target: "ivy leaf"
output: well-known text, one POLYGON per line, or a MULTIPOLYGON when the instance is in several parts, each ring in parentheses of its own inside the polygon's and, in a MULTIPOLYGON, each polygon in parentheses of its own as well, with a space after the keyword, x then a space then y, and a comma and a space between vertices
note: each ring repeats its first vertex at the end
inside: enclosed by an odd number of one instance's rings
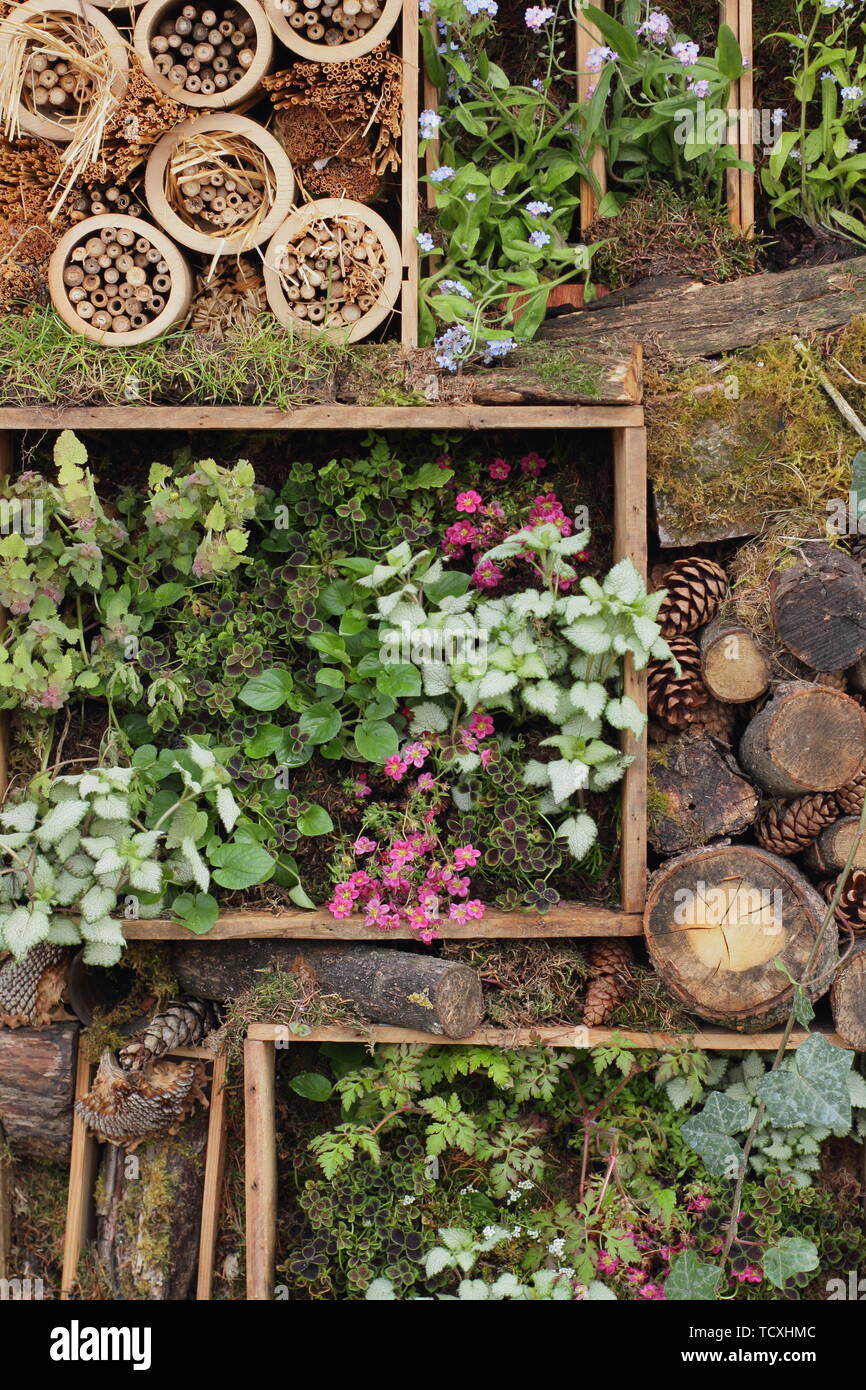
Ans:
POLYGON ((306 1099, 322 1103, 330 1099, 333 1092, 332 1085, 325 1076, 319 1073, 302 1073, 289 1080, 289 1085, 297 1094, 306 1099))
POLYGON ((219 917, 219 906, 216 899, 210 894, 199 892, 194 894, 184 893, 177 896, 172 903, 172 911, 189 930, 196 934, 205 934, 211 930, 219 917))
POLYGON ((682 1128, 682 1135, 686 1142, 701 1155, 708 1173, 715 1177, 735 1178, 743 1159, 742 1147, 731 1138, 732 1134, 745 1128, 749 1121, 750 1107, 747 1102, 734 1099, 720 1092, 711 1092, 703 1110, 685 1122, 682 1128))
POLYGON ((675 1256, 671 1264, 670 1272, 664 1287, 666 1301, 716 1301, 718 1285, 722 1270, 720 1266, 701 1261, 693 1250, 687 1250, 675 1256))
POLYGON ((847 1132, 851 1122, 851 1105, 847 1077, 853 1063, 854 1053, 834 1046, 820 1033, 810 1035, 796 1050, 790 1069, 768 1072, 758 1087, 758 1094, 764 1102, 771 1121, 780 1127, 814 1126, 847 1132))
POLYGON ((776 1288, 782 1289, 788 1279, 801 1272, 808 1272, 817 1268, 819 1263, 818 1251, 813 1242, 801 1237, 785 1237, 765 1250, 761 1263, 764 1274, 776 1288))

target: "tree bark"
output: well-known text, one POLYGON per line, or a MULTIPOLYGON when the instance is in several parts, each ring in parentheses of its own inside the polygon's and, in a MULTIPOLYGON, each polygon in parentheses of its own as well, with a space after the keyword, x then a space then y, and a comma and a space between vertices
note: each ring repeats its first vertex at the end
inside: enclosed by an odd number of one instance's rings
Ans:
POLYGON ((312 973, 322 993, 337 994, 371 1021, 454 1037, 468 1036, 478 1026, 484 1015, 481 984, 476 972, 462 963, 442 960, 430 955, 360 944, 255 941, 221 943, 217 948, 206 942, 191 942, 175 945, 171 957, 182 990, 198 997, 214 1000, 227 1000, 259 981, 262 972, 275 968, 312 973))
POLYGON ((703 682, 712 695, 720 701, 736 704, 749 702, 758 698, 767 690, 770 680, 770 668, 767 654, 752 633, 736 621, 720 616, 709 623, 703 630, 700 637, 703 682))
POLYGON ((14 1156, 62 1163, 69 1160, 76 1055, 79 1026, 78 1022, 61 1022, 40 1030, 21 1028, 13 1030, 0 1029, 0 1121, 14 1156))
POLYGON ((838 959, 837 928, 834 922, 822 928, 827 906, 806 879, 787 861, 752 846, 719 846, 691 851, 663 866, 651 884, 645 915, 646 942, 652 962, 667 988, 691 1013, 745 1032, 783 1021, 788 1015, 793 990, 775 963, 778 959, 814 1000, 827 990, 838 959), (818 937, 822 946, 810 982, 804 979, 808 958, 818 937))
POLYGON ((846 816, 826 827, 806 851, 804 861, 809 869, 822 876, 836 875, 845 867, 853 843, 857 845, 852 868, 866 868, 866 836, 862 840, 859 833, 859 816, 846 816))
POLYGON ((812 791, 834 791, 854 778, 866 758, 866 718, 858 703, 839 691, 803 682, 789 682, 778 685, 773 697, 752 720, 744 732, 739 749, 739 761, 746 772, 771 794, 785 797, 796 797, 812 791))
POLYGON ((725 836, 739 834, 754 821, 758 806, 758 795, 743 775, 732 757, 721 752, 708 736, 684 738, 664 745, 660 754, 651 755, 649 780, 650 804, 660 808, 650 815, 649 842, 662 853, 670 854, 725 836))
POLYGON ((130 1155, 121 1146, 105 1145, 102 1152, 97 1215, 97 1252, 115 1299, 142 1299, 150 1301, 185 1300, 192 1296, 196 1272, 208 1123, 207 1113, 200 1110, 186 1121, 178 1135, 149 1142, 130 1155))
POLYGON ((773 619, 782 642, 799 660, 818 672, 834 672, 854 665, 866 652, 866 578, 859 563, 850 556, 821 542, 806 544, 800 548, 798 564, 773 574, 770 585, 773 619))
POLYGON ((717 355, 785 334, 835 331, 866 311, 866 257, 856 257, 840 263, 749 276, 724 284, 706 284, 684 279, 642 285, 603 297, 578 312, 544 322, 539 335, 541 341, 566 342, 578 345, 606 336, 610 341, 636 340, 642 343, 647 354, 686 359, 717 355))
POLYGON ((843 1042, 857 1051, 866 1051, 866 943, 855 946, 849 957, 839 967, 833 981, 830 997, 835 1027, 843 1042))

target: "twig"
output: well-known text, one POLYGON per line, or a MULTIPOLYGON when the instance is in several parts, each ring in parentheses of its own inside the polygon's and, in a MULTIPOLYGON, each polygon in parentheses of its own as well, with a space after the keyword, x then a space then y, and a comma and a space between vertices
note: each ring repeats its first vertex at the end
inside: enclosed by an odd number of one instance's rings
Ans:
POLYGON ((836 388, 829 377, 815 361, 810 351, 800 338, 794 336, 792 340, 794 348, 801 357, 809 363, 819 383, 837 408, 845 421, 858 435, 866 443, 866 426, 848 402, 836 388))

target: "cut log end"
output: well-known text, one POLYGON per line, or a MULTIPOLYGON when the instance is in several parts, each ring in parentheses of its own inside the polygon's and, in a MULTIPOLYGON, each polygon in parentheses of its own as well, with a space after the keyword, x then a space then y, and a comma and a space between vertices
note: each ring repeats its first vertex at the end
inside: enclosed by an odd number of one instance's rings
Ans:
POLYGON ((740 624, 726 621, 722 618, 710 623, 701 634, 702 678, 707 688, 716 699, 728 703, 746 703, 757 699, 767 690, 770 680, 770 668, 767 655, 751 632, 740 624))
POLYGON ((799 659, 818 672, 831 672, 854 665, 866 652, 866 578, 859 563, 849 555, 821 541, 802 546, 797 564, 773 575, 770 585, 774 623, 785 646, 799 659))
POLYGON ((833 791, 855 778, 866 759, 866 720, 858 703, 841 692, 803 682, 791 682, 779 686, 773 698, 754 718, 745 731, 740 747, 740 761, 747 772, 772 795, 794 797, 813 791, 833 791))
POLYGON ((859 946, 838 969, 831 990, 831 1003, 835 1028, 843 1042, 857 1051, 866 1051, 866 946, 859 946))

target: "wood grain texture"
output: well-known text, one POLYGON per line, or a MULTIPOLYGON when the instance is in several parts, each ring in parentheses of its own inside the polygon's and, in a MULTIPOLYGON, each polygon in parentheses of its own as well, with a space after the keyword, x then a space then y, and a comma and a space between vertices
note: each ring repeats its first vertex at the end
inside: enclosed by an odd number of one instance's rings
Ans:
POLYGON ((0 1028, 0 1119, 14 1156, 62 1162, 69 1157, 72 1138, 72 1110, 79 1024, 75 1021, 57 1023, 40 1030, 26 1028, 10 1029, 0 1028))
POLYGON ((418 318, 419 254, 415 236, 419 218, 418 195, 418 165, 419 66, 420 60, 419 13, 416 3, 405 3, 402 9, 402 77, 403 123, 401 138, 401 225, 400 236, 402 250, 401 342, 405 348, 413 348, 418 346, 418 318))
MULTIPOLYGON (((576 85, 578 102, 589 100, 589 87, 597 79, 587 68, 587 56, 590 49, 603 43, 603 39, 596 27, 585 20, 578 4, 576 11, 576 64, 577 70, 576 85)), ((580 226, 582 230, 589 226, 596 217, 599 199, 592 184, 586 180, 580 180, 580 226)), ((590 167, 598 186, 599 193, 603 196, 607 187, 605 150, 599 145, 591 156, 590 167)), ((605 10, 605 0, 594 0, 598 9, 605 10)))
POLYGON ((203 1192, 202 1199, 196 1295, 198 1302, 211 1300, 221 1204, 226 1151, 227 1120, 225 1087, 227 1066, 226 1058, 221 1056, 213 1060, 210 1084, 210 1103, 203 1192))
MULTIPOLYGON (((614 553, 616 561, 628 557, 645 580, 647 572, 647 538, 646 515, 647 476, 646 431, 642 429, 619 429, 614 432, 614 553)), ((647 799, 647 740, 645 730, 639 740, 625 731, 622 740, 623 749, 635 758, 626 771, 622 786, 622 834, 621 857, 622 905, 626 913, 641 912, 644 906, 646 885, 647 799)), ((631 657, 626 657, 624 691, 646 713, 646 671, 635 671, 631 657)))
MULTIPOLYGON (((751 113, 745 131, 741 131, 738 148, 740 160, 750 163, 754 161, 751 114, 754 102, 754 53, 753 0, 738 0, 739 43, 744 57, 750 59, 748 69, 739 80, 739 107, 751 113)), ((752 238, 755 231, 755 169, 742 169, 738 171, 739 177, 739 229, 752 238)))
POLYGON ((643 427, 644 415, 640 405, 595 405, 525 406, 517 411, 509 407, 481 405, 370 407, 331 403, 303 406, 287 413, 270 406, 188 406, 0 407, 0 429, 15 430, 43 429, 160 430, 320 430, 453 429, 467 430, 582 429, 643 427))
POLYGON ((246 1232, 246 1296, 248 1300, 271 1301, 274 1296, 274 1272, 276 1232, 277 1193, 276 1115, 275 1110, 275 1050, 272 1042, 258 1040, 248 1036, 244 1046, 245 1154, 246 1232))
MULTIPOLYGON (((197 938, 180 922, 169 919, 126 921, 122 924, 127 941, 200 941, 204 943, 243 939, 276 939, 368 941, 383 941, 383 934, 378 929, 365 927, 361 915, 337 920, 324 910, 308 911, 292 910, 278 914, 249 910, 223 913, 207 936, 197 938)), ((559 903, 546 914, 488 911, 481 920, 461 925, 451 922, 444 922, 439 935, 448 939, 474 939, 638 936, 642 934, 642 920, 639 913, 572 903, 559 903)), ((387 933, 387 941, 417 940, 417 935, 407 927, 387 933)))
MULTIPOLYGON (((79 1260, 84 1246, 95 1232, 95 1213, 92 1200, 99 1159, 99 1143, 77 1116, 73 1115, 72 1128, 72 1141, 60 1297, 62 1301, 70 1299, 75 1288, 79 1260)), ((84 1097, 90 1089, 95 1069, 80 1051, 76 1068, 75 1091, 76 1100, 84 1097)))

